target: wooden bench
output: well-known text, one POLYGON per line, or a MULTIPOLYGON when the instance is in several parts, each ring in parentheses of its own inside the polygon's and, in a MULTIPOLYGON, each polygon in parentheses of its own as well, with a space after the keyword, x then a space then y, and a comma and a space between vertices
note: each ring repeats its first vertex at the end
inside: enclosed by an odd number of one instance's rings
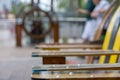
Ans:
POLYGON ((66 45, 68 44, 61 44, 63 45, 59 44, 55 45, 57 44, 52 45, 54 44, 49 45, 51 44, 47 45, 38 45, 34 47, 37 49, 50 50, 54 50, 67 49, 81 49, 79 48, 86 49, 101 49, 102 47, 102 45, 84 45, 86 44, 82 45, 77 44, 79 45, 75 44, 70 44, 66 45))

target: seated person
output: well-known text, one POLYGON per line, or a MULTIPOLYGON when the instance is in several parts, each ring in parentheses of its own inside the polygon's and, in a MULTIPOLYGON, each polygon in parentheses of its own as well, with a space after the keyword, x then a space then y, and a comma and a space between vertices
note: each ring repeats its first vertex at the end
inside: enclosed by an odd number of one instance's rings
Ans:
POLYGON ((93 0, 93 2, 96 6, 91 14, 92 19, 93 18, 91 22, 92 23, 90 28, 89 29, 90 42, 91 40, 92 42, 96 31, 100 24, 102 20, 104 13, 109 9, 110 5, 108 1, 106 0, 93 0))
POLYGON ((83 33, 82 38, 84 40, 83 43, 86 43, 87 40, 87 44, 89 42, 92 42, 94 37, 94 35, 96 31, 96 30, 100 23, 103 17, 103 14, 108 10, 109 6, 110 6, 108 1, 106 0, 92 0, 95 5, 96 5, 94 9, 91 14, 92 19, 85 25, 85 29, 83 33))
POLYGON ((89 28, 91 24, 92 17, 90 15, 93 10, 94 10, 95 6, 95 5, 92 0, 88 0, 87 4, 86 5, 85 9, 78 9, 77 12, 80 13, 85 14, 87 19, 85 26, 85 27, 84 31, 82 35, 83 43, 88 43, 89 39, 88 33, 87 33, 89 28))

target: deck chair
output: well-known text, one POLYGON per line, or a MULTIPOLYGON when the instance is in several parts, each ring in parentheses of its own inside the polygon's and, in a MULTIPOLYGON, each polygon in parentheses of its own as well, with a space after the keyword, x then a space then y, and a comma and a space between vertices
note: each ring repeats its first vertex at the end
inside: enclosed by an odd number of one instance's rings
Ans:
MULTIPOLYGON (((102 80, 100 79, 109 80, 119 80, 120 78, 120 74, 119 69, 120 71, 120 64, 118 63, 114 64, 112 63, 117 62, 118 58, 118 57, 120 54, 120 40, 119 42, 120 38, 120 26, 119 24, 119 28, 116 36, 114 45, 113 50, 117 50, 115 51, 108 51, 98 52, 100 51, 91 54, 91 53, 84 54, 82 53, 78 54, 81 56, 90 55, 88 56, 93 55, 91 56, 99 55, 99 56, 104 54, 105 55, 110 56, 110 58, 109 62, 113 64, 81 64, 67 65, 69 64, 65 65, 44 65, 34 66, 32 69, 32 73, 33 73, 31 77, 32 79, 33 80, 48 79, 52 80, 53 79, 58 80, 56 79, 61 80, 78 80, 76 79, 81 80, 87 79, 92 80, 102 80), (94 72, 97 70, 103 70, 105 71, 101 73, 100 71, 98 73, 94 72), (106 73, 105 70, 119 70, 117 71, 111 71, 106 73), (58 78, 57 75, 56 77, 54 73, 55 73, 57 72, 58 78), (45 75, 47 73, 47 75, 45 77, 41 75, 45 75), (87 70, 87 74, 85 71, 82 70, 87 70), (91 70, 95 70, 93 71, 91 73, 91 70), (41 74, 41 73, 45 73, 45 74, 41 74), (78 73, 77 74, 77 75, 74 74, 78 73), (69 73, 64 73, 67 72, 69 73)), ((57 55, 59 54, 55 54, 53 55, 57 55)), ((73 54, 72 52, 71 56, 73 54)))
MULTIPOLYGON (((118 7, 114 15, 114 14, 110 24, 109 24, 109 27, 107 31, 102 50, 112 49, 112 47, 111 46, 113 46, 114 43, 115 37, 118 30, 119 22, 118 19, 119 19, 119 11, 120 11, 120 7, 118 7), (117 25, 114 26, 114 24, 116 24, 116 22, 117 22, 117 25), (110 47, 108 48, 108 47, 110 47), (117 21, 118 21, 118 22, 117 21)), ((104 63, 105 60, 105 56, 100 57, 100 63, 104 63)), ((57 53, 57 52, 52 52, 52 51, 49 51, 49 53, 57 53)), ((92 62, 93 59, 93 57, 89 61, 92 62)), ((73 53, 76 53, 75 51, 73 53)), ((44 52, 41 52, 44 53, 44 52)), ((64 59, 63 59, 64 62, 64 59)), ((57 59, 59 59, 57 58, 57 59)), ((53 47, 54 47, 54 46, 53 47)), ((44 55, 44 54, 43 54, 44 55)), ((61 60, 62 60, 62 59, 61 60)))
MULTIPOLYGON (((115 41, 115 44, 113 44, 114 43, 115 37, 117 36, 115 32, 116 30, 118 30, 120 24, 120 20, 119 19, 120 18, 120 14, 119 13, 120 12, 120 6, 118 8, 115 15, 114 16, 117 16, 117 19, 116 20, 115 19, 111 20, 110 26, 111 28, 108 29, 108 31, 107 31, 108 33, 106 33, 106 36, 109 36, 105 38, 105 40, 104 41, 105 43, 103 44, 103 48, 101 49, 106 50, 106 49, 112 49, 115 50, 114 48, 115 48, 117 42, 117 44, 120 44, 118 43, 117 39, 119 39, 119 37, 117 37, 116 41, 115 41), (113 30, 112 33, 110 32, 111 30, 109 30, 113 28, 113 30), (115 23, 114 28, 113 28, 113 26, 111 26, 113 24, 115 23), (111 38, 114 38, 110 40, 109 40, 111 36, 111 38), (109 42, 107 43, 107 42, 109 42), (110 43, 108 44, 108 43, 110 43), (108 40, 109 40, 109 41, 108 40), (109 46, 108 46, 109 45, 109 46), (107 46, 108 46, 108 47, 107 46)), ((103 63, 106 62, 105 60, 106 57, 105 56, 102 56, 100 57, 100 63, 103 63)), ((118 48, 117 50, 119 50, 118 48)), ((110 60, 108 59, 108 60, 110 60)), ((108 61, 107 62, 108 62, 108 61)))

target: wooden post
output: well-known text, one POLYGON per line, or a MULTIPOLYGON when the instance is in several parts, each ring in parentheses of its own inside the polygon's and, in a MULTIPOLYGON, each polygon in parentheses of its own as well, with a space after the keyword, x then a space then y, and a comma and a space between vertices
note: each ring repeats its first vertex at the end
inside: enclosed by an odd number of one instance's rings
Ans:
MULTIPOLYGON (((43 57, 43 64, 66 64, 66 58, 65 57, 61 57, 57 56, 59 57, 43 57)), ((43 49, 45 50, 54 51, 52 50, 56 51, 59 51, 59 49, 55 48, 51 49, 43 49)))
POLYGON ((93 64, 94 58, 94 56, 88 56, 87 58, 87 62, 85 63, 89 64, 93 64))
POLYGON ((51 1, 51 12, 54 12, 53 5, 54 5, 54 1, 52 0, 51 1))
POLYGON ((22 45, 21 46, 22 34, 22 25, 18 24, 16 24, 16 45, 17 47, 21 47, 22 45))
POLYGON ((43 57, 43 64, 66 64, 66 60, 65 57, 43 57))
POLYGON ((54 38, 54 43, 58 43, 59 41, 59 25, 56 21, 53 25, 54 38))
POLYGON ((34 0, 31 0, 31 5, 33 8, 34 2, 34 0))

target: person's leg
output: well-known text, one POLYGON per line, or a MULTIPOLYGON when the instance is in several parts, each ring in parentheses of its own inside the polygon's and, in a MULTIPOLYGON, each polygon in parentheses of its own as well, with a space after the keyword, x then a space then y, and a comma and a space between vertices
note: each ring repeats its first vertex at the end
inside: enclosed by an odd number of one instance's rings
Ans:
MULTIPOLYGON (((89 40, 90 42, 94 41, 93 38, 94 40, 94 35, 97 29, 98 28, 101 21, 101 19, 97 19, 99 20, 93 20, 91 23, 92 27, 91 25, 91 29, 89 35, 89 40)), ((93 63, 94 57, 95 56, 89 56, 87 59, 87 64, 89 64, 93 63)))
POLYGON ((95 33, 99 26, 101 22, 102 18, 97 18, 99 19, 93 20, 91 28, 89 35, 89 41, 91 42, 95 41, 94 40, 95 33))
POLYGON ((84 31, 83 32, 82 36, 83 42, 81 43, 89 43, 89 39, 88 41, 89 35, 91 24, 91 20, 90 20, 86 22, 84 31))
MULTIPOLYGON (((93 37, 93 32, 95 28, 96 24, 96 21, 94 19, 90 21, 92 22, 89 23, 89 29, 88 40, 90 43, 93 39, 92 35, 93 37)), ((93 62, 94 56, 87 56, 86 59, 86 63, 88 64, 92 64, 93 62)))

